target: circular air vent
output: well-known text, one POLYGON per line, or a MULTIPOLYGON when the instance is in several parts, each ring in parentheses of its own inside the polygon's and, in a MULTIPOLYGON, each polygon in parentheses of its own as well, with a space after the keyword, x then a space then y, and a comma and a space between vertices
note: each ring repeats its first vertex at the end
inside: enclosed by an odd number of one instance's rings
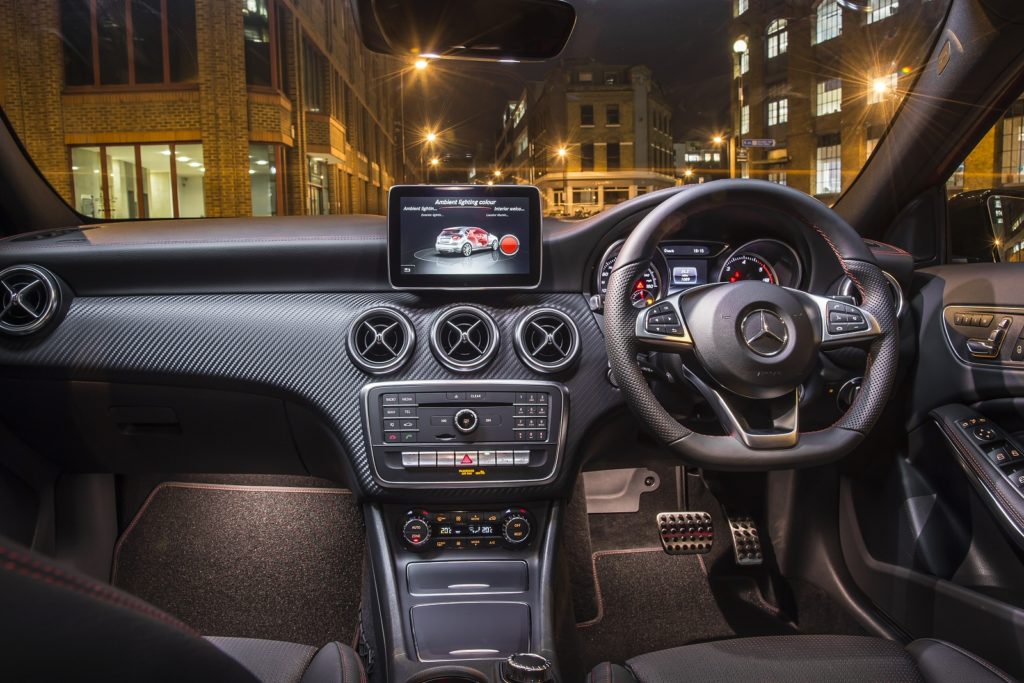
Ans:
POLYGON ((574 361, 579 349, 579 335, 577 327, 567 315, 558 310, 545 308, 532 311, 523 316, 516 328, 514 340, 516 351, 525 365, 539 372, 551 373, 564 369, 574 361))
POLYGON ((399 368, 410 356, 414 346, 415 338, 414 329, 406 316, 395 310, 384 308, 377 308, 363 313, 356 318, 349 330, 348 349, 354 363, 363 370, 372 374, 384 374, 399 368))
MULTIPOLYGON (((903 292, 897 280, 888 272, 882 271, 890 286, 891 295, 894 301, 897 317, 901 315, 904 309, 905 301, 903 292)), ((838 293, 843 296, 849 296, 855 299, 859 306, 861 303, 859 293, 853 285, 853 283, 849 278, 844 277, 839 287, 838 293)))
POLYGON ((492 318, 482 310, 469 306, 461 306, 443 311, 435 321, 432 327, 430 340, 433 352, 440 362, 451 370, 465 372, 477 370, 485 366, 493 357, 499 345, 499 332, 492 318))
POLYGON ((19 265, 0 270, 0 333, 19 336, 31 334, 41 329, 51 320, 58 310, 60 301, 59 289, 53 276, 47 271, 37 266, 29 265, 19 265))

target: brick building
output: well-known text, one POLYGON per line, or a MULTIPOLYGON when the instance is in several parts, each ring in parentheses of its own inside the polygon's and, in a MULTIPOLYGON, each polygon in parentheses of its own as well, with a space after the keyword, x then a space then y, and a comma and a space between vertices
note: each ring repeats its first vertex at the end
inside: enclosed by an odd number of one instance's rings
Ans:
POLYGON ((741 40, 747 44, 746 52, 735 53, 731 110, 734 141, 744 138, 774 138, 775 148, 738 150, 737 174, 780 182, 825 199, 833 198, 849 185, 874 148, 904 96, 923 48, 945 9, 945 3, 928 0, 875 0, 869 13, 844 9, 836 0, 735 0, 727 50, 741 40))
POLYGON ((505 179, 536 184, 541 190, 547 214, 590 214, 635 196, 676 184, 671 129, 671 109, 646 66, 607 65, 589 61, 567 61, 551 71, 543 83, 528 83, 519 99, 509 103, 504 114, 495 152, 495 165, 505 179))
POLYGON ((36 164, 55 188, 82 214, 103 218, 170 217, 385 212, 386 191, 397 175, 395 136, 397 103, 396 62, 365 50, 358 39, 347 0, 37 0, 0 0, 0 103, 36 164))

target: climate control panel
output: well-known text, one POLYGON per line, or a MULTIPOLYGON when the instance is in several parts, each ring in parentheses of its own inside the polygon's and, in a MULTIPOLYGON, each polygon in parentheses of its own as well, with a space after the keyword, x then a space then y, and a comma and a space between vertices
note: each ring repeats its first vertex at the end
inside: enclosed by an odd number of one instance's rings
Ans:
POLYGON ((401 544, 409 550, 417 551, 460 550, 498 548, 513 549, 529 547, 536 523, 529 511, 521 507, 513 507, 500 511, 445 511, 433 512, 423 509, 410 509, 400 518, 398 534, 401 544))
POLYGON ((556 475, 567 424, 567 392, 562 385, 552 382, 526 381, 443 381, 410 383, 389 382, 368 385, 363 392, 363 403, 370 456, 375 476, 382 485, 395 487, 478 486, 547 482, 556 475))

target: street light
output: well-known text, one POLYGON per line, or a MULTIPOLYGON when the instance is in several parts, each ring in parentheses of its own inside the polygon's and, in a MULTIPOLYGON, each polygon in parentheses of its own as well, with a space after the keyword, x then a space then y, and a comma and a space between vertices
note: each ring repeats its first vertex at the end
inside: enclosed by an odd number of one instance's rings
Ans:
POLYGON ((872 88, 875 93, 879 95, 883 95, 887 93, 889 89, 889 85, 887 79, 883 77, 878 77, 873 80, 872 84, 872 88))
POLYGON ((430 143, 434 143, 437 139, 437 134, 434 132, 428 132, 425 137, 426 142, 430 143))
POLYGON ((748 44, 745 38, 741 37, 734 42, 733 47, 733 51, 737 54, 741 54, 747 52, 748 48, 748 44))
POLYGON ((568 201, 567 172, 568 151, 567 147, 563 145, 558 148, 557 152, 557 156, 561 159, 563 167, 563 215, 567 215, 569 203, 568 201))
POLYGON ((414 63, 414 68, 419 71, 425 70, 429 65, 428 59, 423 58, 419 58, 414 63))
POLYGON ((712 139, 712 143, 716 145, 721 145, 724 141, 722 136, 720 135, 715 135, 712 139))

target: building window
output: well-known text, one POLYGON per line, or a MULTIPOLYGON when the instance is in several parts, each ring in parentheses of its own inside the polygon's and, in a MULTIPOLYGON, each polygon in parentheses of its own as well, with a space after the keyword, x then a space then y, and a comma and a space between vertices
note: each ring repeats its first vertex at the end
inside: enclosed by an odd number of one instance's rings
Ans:
POLYGON ((308 186, 308 207, 310 215, 324 215, 328 213, 328 200, 326 186, 326 177, 328 166, 323 158, 310 158, 308 164, 309 181, 308 186))
POLYGON ((606 106, 606 125, 611 126, 616 126, 620 125, 620 113, 618 104, 610 104, 606 106))
POLYGON ((767 125, 771 126, 788 123, 788 98, 784 98, 773 99, 769 100, 767 106, 767 125))
POLYGON ((587 187, 583 188, 572 188, 572 201, 574 205, 596 205, 598 202, 598 190, 594 187, 587 187))
POLYGON ((895 15, 897 12, 899 4, 899 0, 876 0, 872 3, 872 7, 868 12, 865 18, 865 23, 870 24, 880 21, 895 15))
POLYGON ((580 126, 594 126, 594 108, 592 104, 585 104, 580 106, 580 126))
POLYGON ((589 83, 593 82, 593 72, 589 71, 581 71, 577 73, 577 78, 578 82, 583 83, 589 83))
POLYGON ((243 30, 245 45, 246 83, 251 86, 283 89, 283 71, 281 61, 283 57, 279 48, 279 26, 275 18, 277 7, 273 0, 243 0, 243 30))
POLYGON ((748 134, 750 131, 750 110, 749 105, 744 105, 741 110, 740 133, 743 134, 748 134))
POLYGON ((734 0, 734 16, 738 17, 743 14, 749 10, 749 0, 734 0))
POLYGON ((782 185, 788 185, 787 172, 786 170, 775 170, 769 169, 767 176, 767 180, 770 182, 782 185))
POLYGON ((787 52, 788 46, 788 40, 787 19, 776 19, 769 24, 766 30, 767 58, 772 59, 787 52))
POLYGON ((619 84, 619 76, 617 72, 613 71, 606 71, 604 74, 604 84, 611 86, 619 84))
POLYGON ((840 79, 829 79, 817 82, 816 115, 821 116, 841 111, 842 93, 842 83, 840 79))
POLYGON ((278 170, 281 154, 279 146, 270 144, 249 144, 249 173, 251 189, 252 215, 257 216, 271 216, 283 213, 280 206, 282 177, 278 170))
POLYGON ((584 143, 580 145, 580 155, 581 171, 594 171, 594 143, 584 143))
POLYGON ((813 44, 819 44, 840 36, 842 32, 842 11, 836 0, 822 0, 816 10, 814 31, 812 35, 813 44))
POLYGON ((65 70, 65 83, 69 86, 128 85, 193 81, 197 76, 197 62, 194 0, 64 0, 60 0, 61 25, 65 70))
POLYGON ((327 69, 326 60, 308 40, 303 40, 303 63, 302 78, 303 90, 302 94, 303 104, 306 111, 316 113, 324 111, 325 105, 324 91, 327 69))
POLYGON ((603 191, 604 203, 605 206, 609 206, 619 204, 629 199, 629 187, 605 187, 603 191))
POLYGON ((1013 107, 1010 114, 1002 120, 1001 151, 1001 158, 1000 163, 1002 184, 1018 184, 1024 182, 1024 144, 1021 139, 1024 135, 1024 114, 1018 101, 1013 107))
POLYGON ((750 68, 750 57, 749 46, 748 49, 743 52, 739 56, 739 71, 740 75, 744 75, 749 72, 750 68))
POLYGON ((868 91, 867 98, 868 104, 874 104, 882 102, 894 96, 897 92, 899 74, 895 72, 886 76, 882 76, 874 79, 868 86, 868 91))
POLYGON ((620 142, 608 142, 606 146, 607 170, 619 170, 621 165, 620 146, 620 142))
POLYGON ((839 135, 835 134, 820 137, 816 153, 816 173, 815 194, 819 195, 832 194, 838 194, 841 190, 841 147, 839 135))
POLYGON ((75 209, 87 216, 108 219, 200 217, 205 216, 203 148, 201 144, 138 144, 71 147, 71 166, 75 209))

